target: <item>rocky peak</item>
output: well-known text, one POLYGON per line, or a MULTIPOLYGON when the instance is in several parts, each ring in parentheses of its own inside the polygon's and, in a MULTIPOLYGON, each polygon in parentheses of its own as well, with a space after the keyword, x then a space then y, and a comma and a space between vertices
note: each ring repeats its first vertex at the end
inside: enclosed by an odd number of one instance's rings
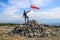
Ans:
POLYGON ((44 26, 45 25, 39 24, 37 24, 39 23, 35 21, 37 20, 31 20, 27 22, 27 26, 25 23, 25 25, 21 24, 19 27, 13 28, 15 29, 8 33, 12 35, 13 34, 20 34, 21 36, 32 37, 47 37, 53 35, 51 34, 55 35, 54 32, 53 32, 49 29, 44 26))

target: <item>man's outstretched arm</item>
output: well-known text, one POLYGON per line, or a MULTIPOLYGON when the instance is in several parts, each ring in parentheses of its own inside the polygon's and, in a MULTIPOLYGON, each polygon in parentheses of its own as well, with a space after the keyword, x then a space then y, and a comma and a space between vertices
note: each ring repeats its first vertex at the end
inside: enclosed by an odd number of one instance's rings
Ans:
POLYGON ((25 12, 27 13, 31 11, 30 9, 29 11, 25 12))

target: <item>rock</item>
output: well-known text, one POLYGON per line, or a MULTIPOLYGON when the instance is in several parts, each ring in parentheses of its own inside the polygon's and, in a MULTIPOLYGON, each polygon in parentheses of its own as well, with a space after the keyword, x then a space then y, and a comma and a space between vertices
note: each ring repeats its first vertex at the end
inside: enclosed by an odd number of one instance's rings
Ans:
POLYGON ((22 24, 18 27, 14 28, 15 29, 10 32, 12 34, 20 34, 22 36, 29 37, 33 38, 31 37, 47 37, 53 35, 55 35, 55 33, 51 31, 51 30, 47 28, 43 25, 39 24, 34 20, 31 20, 26 23, 28 24, 22 24))

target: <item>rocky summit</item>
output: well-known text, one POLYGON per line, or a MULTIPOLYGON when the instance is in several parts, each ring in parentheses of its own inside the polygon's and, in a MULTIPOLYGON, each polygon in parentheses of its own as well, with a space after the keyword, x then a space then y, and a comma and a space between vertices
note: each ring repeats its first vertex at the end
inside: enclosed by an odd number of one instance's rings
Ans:
POLYGON ((49 36, 56 35, 56 33, 52 31, 50 31, 52 30, 48 28, 43 25, 38 23, 38 22, 35 21, 37 20, 31 20, 26 23, 22 24, 21 23, 18 27, 14 28, 11 32, 9 32, 10 35, 21 34, 19 35, 32 38, 35 37, 48 37, 49 36))

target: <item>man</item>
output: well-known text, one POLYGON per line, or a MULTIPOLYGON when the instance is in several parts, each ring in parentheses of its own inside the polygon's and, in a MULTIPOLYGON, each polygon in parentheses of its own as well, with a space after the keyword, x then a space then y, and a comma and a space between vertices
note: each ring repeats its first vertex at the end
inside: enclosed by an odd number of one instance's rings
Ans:
POLYGON ((28 12, 30 12, 30 10, 26 12, 24 9, 23 17, 25 18, 25 24, 27 20, 28 21, 29 21, 29 17, 27 15, 28 12))

